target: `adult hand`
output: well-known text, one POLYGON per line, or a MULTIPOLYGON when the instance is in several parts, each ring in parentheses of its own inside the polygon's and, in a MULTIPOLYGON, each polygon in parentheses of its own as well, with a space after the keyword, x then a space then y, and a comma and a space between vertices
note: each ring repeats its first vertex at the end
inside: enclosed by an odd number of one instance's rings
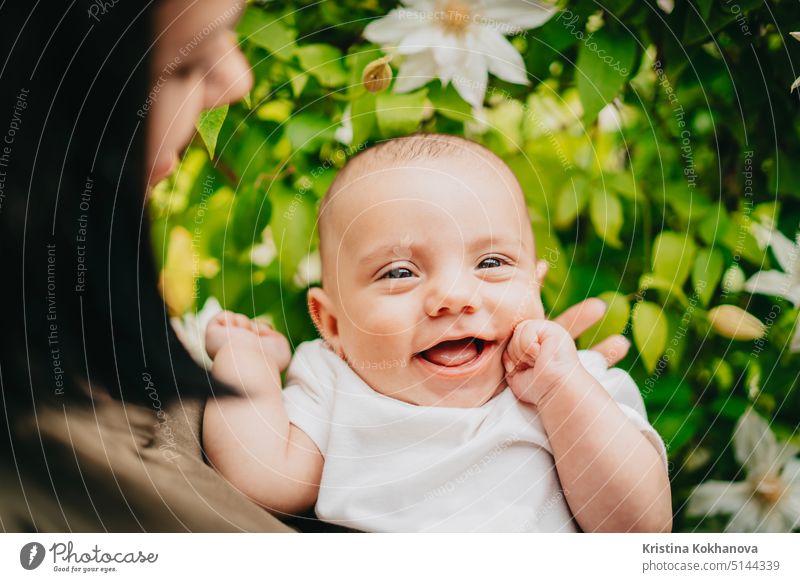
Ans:
MULTIPOLYGON (((572 306, 553 319, 567 330, 573 338, 578 338, 593 325, 602 319, 607 309, 607 304, 602 300, 595 298, 589 298, 572 306)), ((624 358, 630 347, 630 342, 623 335, 614 335, 605 339, 590 349, 602 354, 610 367, 614 365, 624 358)))

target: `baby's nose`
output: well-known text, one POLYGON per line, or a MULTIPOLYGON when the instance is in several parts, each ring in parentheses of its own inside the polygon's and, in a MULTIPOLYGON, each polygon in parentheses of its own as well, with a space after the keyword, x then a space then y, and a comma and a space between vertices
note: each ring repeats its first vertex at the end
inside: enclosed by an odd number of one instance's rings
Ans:
POLYGON ((433 285, 425 300, 425 312, 432 317, 450 314, 474 313, 480 308, 481 304, 480 294, 476 286, 467 284, 460 280, 451 279, 443 279, 433 285))

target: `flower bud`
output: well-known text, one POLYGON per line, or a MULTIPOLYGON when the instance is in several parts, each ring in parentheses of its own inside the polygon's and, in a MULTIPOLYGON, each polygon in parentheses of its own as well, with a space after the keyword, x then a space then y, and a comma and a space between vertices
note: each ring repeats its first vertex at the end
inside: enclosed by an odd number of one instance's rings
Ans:
POLYGON ((722 278, 722 288, 725 293, 740 293, 744 287, 745 281, 745 275, 741 268, 736 265, 733 265, 727 269, 722 278))
POLYGON ((362 82, 367 91, 375 93, 385 90, 390 85, 393 75, 392 70, 389 64, 390 58, 387 56, 373 61, 366 65, 363 71, 362 78, 362 82))
POLYGON ((708 313, 708 320, 715 331, 721 336, 736 340, 754 340, 763 336, 766 331, 764 324, 751 314, 736 306, 730 305, 723 305, 711 309, 708 313))

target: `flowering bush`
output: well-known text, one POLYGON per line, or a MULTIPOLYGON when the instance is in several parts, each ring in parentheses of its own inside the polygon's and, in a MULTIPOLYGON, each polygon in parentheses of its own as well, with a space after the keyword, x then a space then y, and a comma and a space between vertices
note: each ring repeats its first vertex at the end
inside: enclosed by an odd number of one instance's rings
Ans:
POLYGON ((794 446, 799 445, 800 247, 793 242, 800 227, 800 103, 792 87, 800 46, 789 34, 800 27, 795 4, 785 1, 692 2, 570 1, 556 7, 545 2, 407 0, 401 5, 382 0, 347 0, 317 3, 298 1, 251 4, 239 24, 242 45, 253 66, 256 83, 245 103, 209 112, 199 122, 197 139, 174 176, 157 186, 152 194, 153 234, 166 299, 174 315, 195 314, 213 296, 226 308, 270 319, 295 345, 316 335, 306 312, 305 289, 320 277, 315 224, 316 205, 347 157, 382 139, 424 130, 463 135, 481 142, 503 157, 519 177, 527 198, 540 256, 551 265, 542 296, 553 314, 590 295, 609 302, 606 318, 579 341, 586 348, 614 333, 627 333, 635 347, 621 364, 639 383, 651 420, 669 446, 676 531, 783 530, 799 527, 800 497, 794 446))

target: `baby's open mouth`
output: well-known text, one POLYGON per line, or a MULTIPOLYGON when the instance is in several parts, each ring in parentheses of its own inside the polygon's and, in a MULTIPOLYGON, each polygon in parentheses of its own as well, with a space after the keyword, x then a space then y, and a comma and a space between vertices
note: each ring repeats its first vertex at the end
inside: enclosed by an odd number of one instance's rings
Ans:
POLYGON ((471 337, 466 337, 460 339, 444 341, 437 344, 421 352, 417 355, 427 361, 439 366, 450 367, 455 367, 464 365, 477 359, 482 353, 487 342, 479 338, 471 337))

